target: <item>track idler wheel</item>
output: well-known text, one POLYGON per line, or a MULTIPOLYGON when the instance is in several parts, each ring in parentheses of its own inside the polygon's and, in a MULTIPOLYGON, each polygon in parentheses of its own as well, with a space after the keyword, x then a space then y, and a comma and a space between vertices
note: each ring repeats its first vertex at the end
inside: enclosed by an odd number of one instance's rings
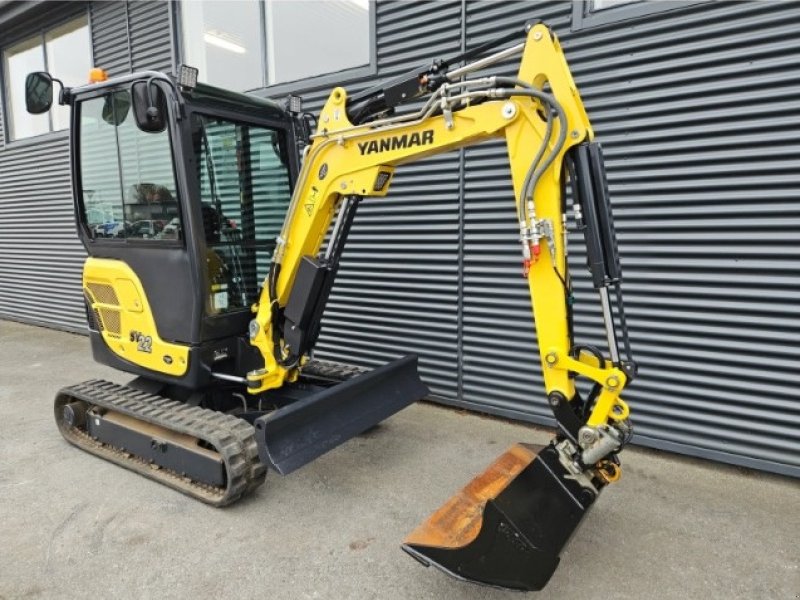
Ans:
POLYGON ((63 405, 62 410, 62 419, 66 426, 73 428, 81 428, 85 425, 86 421, 87 406, 84 402, 78 401, 73 401, 63 405))

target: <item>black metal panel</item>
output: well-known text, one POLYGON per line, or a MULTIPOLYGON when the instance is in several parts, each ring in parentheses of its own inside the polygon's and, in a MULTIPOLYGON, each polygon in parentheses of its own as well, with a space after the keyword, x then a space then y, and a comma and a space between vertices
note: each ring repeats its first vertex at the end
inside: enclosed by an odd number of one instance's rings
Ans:
POLYGON ((148 426, 145 422, 133 426, 127 419, 121 423, 107 417, 100 413, 91 413, 87 422, 87 434, 101 442, 130 453, 137 457, 154 465, 160 466, 204 484, 220 487, 226 484, 224 463, 220 455, 213 455, 201 447, 191 448, 184 444, 176 443, 171 438, 163 438, 157 433, 141 429, 148 426))
POLYGON ((95 66, 102 68, 112 77, 132 72, 128 16, 128 2, 93 2, 90 8, 94 58, 95 66))
POLYGON ((166 72, 171 72, 173 67, 172 60, 172 38, 169 2, 150 0, 127 2, 131 56, 131 66, 133 71, 150 70, 166 72))

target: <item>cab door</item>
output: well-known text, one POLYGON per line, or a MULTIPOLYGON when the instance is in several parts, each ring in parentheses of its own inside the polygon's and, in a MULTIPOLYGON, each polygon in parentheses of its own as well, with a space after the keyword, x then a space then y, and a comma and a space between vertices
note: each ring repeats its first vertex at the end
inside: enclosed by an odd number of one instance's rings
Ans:
POLYGON ((190 185, 194 211, 199 211, 203 226, 202 237, 205 247, 201 254, 204 260, 203 338, 217 339, 244 334, 252 317, 251 306, 259 300, 261 286, 268 272, 276 238, 280 231, 291 198, 293 167, 290 162, 289 142, 290 134, 287 122, 246 119, 239 115, 204 107, 191 111, 188 118, 192 149, 188 176, 194 178, 190 185))
MULTIPOLYGON (((121 260, 131 269, 140 283, 156 329, 152 335, 166 342, 190 345, 200 343, 200 317, 202 310, 196 291, 199 284, 199 271, 185 217, 186 198, 176 174, 173 141, 177 129, 172 102, 161 102, 162 110, 170 110, 160 131, 143 131, 137 125, 131 100, 131 83, 113 88, 101 88, 74 100, 72 151, 76 212, 80 236, 90 257, 121 260)), ((123 341, 143 332, 128 330, 123 319, 111 318, 109 324, 121 328, 114 333, 123 341)), ((158 94, 172 94, 171 86, 157 81, 158 94)), ((135 355, 127 360, 142 364, 135 355)), ((107 338, 109 325, 104 325, 107 338)))

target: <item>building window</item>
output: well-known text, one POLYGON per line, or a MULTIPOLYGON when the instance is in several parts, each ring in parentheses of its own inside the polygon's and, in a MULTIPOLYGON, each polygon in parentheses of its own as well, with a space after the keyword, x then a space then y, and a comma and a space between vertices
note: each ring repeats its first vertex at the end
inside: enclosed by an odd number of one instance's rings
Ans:
POLYGON ((600 26, 643 17, 669 10, 682 9, 709 0, 661 0, 657 1, 649 0, 573 0, 573 9, 572 30, 576 31, 587 27, 600 26))
POLYGON ((369 64, 370 59, 369 2, 365 0, 322 0, 303 2, 285 2, 272 0, 266 3, 266 34, 269 84, 282 83, 369 64), (332 51, 326 51, 329 42, 333 44, 332 51))
POLYGON ((246 91, 358 68, 370 65, 373 43, 372 18, 373 0, 309 0, 298 2, 275 0, 241 0, 235 4, 237 10, 231 10, 231 4, 223 0, 205 0, 201 2, 184 2, 181 11, 183 62, 199 68, 199 80, 227 89, 246 91), (326 51, 323 40, 334 39, 335 51, 326 51))
POLYGON ((231 10, 231 4, 224 0, 188 2, 182 5, 181 15, 184 53, 183 62, 199 69, 198 80, 228 89, 242 91, 263 87, 261 30, 260 26, 261 12, 258 0, 243 0, 235 3, 235 10, 231 10))
POLYGON ((83 16, 56 27, 39 33, 3 50, 4 93, 8 134, 10 141, 69 128, 69 107, 55 104, 47 114, 29 115, 25 109, 25 78, 31 71, 47 71, 63 82, 66 87, 85 83, 91 64, 91 41, 87 17, 83 16))
POLYGON ((607 9, 617 7, 626 4, 630 4, 636 2, 640 2, 644 0, 591 0, 587 3, 590 5, 590 10, 594 11, 607 9))

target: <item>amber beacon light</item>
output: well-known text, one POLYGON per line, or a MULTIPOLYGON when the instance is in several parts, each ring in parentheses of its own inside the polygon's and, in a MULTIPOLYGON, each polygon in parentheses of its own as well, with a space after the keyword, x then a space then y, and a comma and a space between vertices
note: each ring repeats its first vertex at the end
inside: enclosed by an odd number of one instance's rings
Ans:
POLYGON ((89 70, 89 83, 97 83, 105 81, 108 79, 108 74, 102 69, 96 67, 89 70))

